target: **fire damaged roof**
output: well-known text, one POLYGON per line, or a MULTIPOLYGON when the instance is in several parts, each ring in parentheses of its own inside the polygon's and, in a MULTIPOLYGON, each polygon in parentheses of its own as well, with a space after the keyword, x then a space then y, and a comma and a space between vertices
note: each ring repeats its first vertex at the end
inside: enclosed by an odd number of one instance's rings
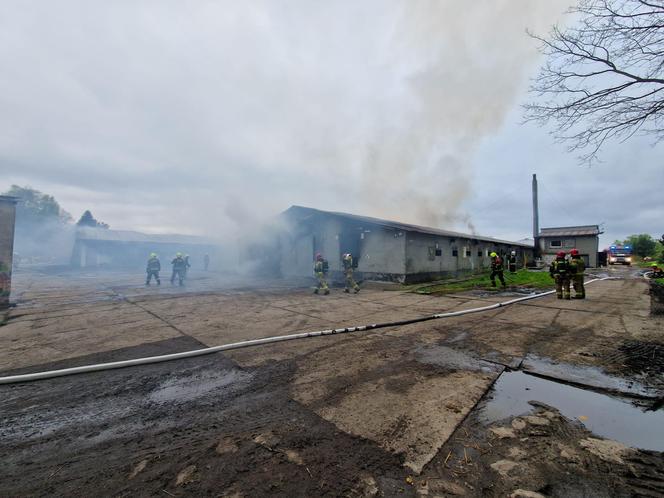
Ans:
POLYGON ((164 244, 174 243, 178 244, 209 245, 214 244, 211 240, 203 237, 177 234, 147 234, 133 231, 115 230, 91 227, 78 227, 76 238, 80 240, 119 242, 163 243, 164 244))
POLYGON ((587 225, 585 226, 555 227, 549 228, 542 228, 540 231, 540 236, 545 237, 553 237, 576 236, 598 236, 601 232, 598 225, 587 225))
POLYGON ((504 244, 521 247, 532 248, 533 244, 503 240, 489 237, 446 230, 399 222, 371 217, 340 212, 326 211, 317 209, 294 205, 282 213, 285 216, 292 218, 297 221, 304 221, 309 218, 323 215, 328 216, 332 216, 348 220, 400 230, 406 232, 413 232, 448 237, 459 238, 504 244))

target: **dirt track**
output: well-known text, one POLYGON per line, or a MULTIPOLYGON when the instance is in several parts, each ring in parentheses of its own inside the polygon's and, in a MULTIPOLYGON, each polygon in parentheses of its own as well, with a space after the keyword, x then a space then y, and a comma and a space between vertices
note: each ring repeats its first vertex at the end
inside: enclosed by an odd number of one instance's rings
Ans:
MULTIPOLYGON (((616 489, 618 495, 662 492, 662 454, 638 450, 620 450, 626 457, 609 463, 589 440, 596 438, 579 421, 560 416, 555 408, 545 409, 550 424, 533 429, 544 433, 530 437, 531 424, 499 439, 492 427, 510 427, 515 416, 489 423, 480 416, 490 387, 508 366, 594 384, 591 390, 636 392, 647 400, 662 394, 662 369, 638 368, 640 355, 652 352, 655 366, 661 357, 663 318, 651 317, 646 284, 636 279, 600 282, 589 286, 587 301, 560 301, 550 297, 490 312, 345 336, 334 336, 242 350, 181 361, 11 386, 0 386, 4 402, 0 409, 2 453, 10 456, 0 471, 3 495, 147 495, 303 496, 453 494, 504 496, 520 488, 552 496, 572 496, 585 490, 616 489), (563 466, 560 445, 576 456, 563 466)), ((250 338, 405 318, 484 305, 513 296, 472 294, 440 297, 366 289, 358 295, 313 296, 308 289, 287 290, 278 281, 257 292, 238 285, 221 290, 205 275, 195 275, 186 291, 129 286, 131 275, 57 276, 20 273, 16 285, 19 302, 0 331, 0 363, 7 374, 187 350, 250 338)))

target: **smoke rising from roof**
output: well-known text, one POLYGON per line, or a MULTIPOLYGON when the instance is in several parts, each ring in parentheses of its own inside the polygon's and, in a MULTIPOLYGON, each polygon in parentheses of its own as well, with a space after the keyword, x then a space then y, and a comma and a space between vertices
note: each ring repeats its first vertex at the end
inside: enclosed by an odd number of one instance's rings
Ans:
POLYGON ((148 231, 216 234, 227 228, 241 228, 295 204, 345 211, 439 227, 473 224, 458 207, 467 198, 473 173, 473 154, 481 139, 499 128, 523 87, 536 56, 533 43, 524 33, 526 27, 540 32, 555 21, 568 2, 534 2, 526 0, 455 2, 418 0, 414 2, 262 2, 87 2, 81 1, 4 3, 0 8, 0 64, 4 72, 0 87, 0 167, 9 173, 7 183, 31 184, 54 195, 76 217, 87 208, 114 227, 148 231))

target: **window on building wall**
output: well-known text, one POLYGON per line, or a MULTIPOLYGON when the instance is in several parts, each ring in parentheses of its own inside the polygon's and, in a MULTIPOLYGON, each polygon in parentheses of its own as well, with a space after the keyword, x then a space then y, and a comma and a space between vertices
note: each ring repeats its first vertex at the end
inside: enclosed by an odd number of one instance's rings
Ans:
POLYGON ((458 251, 455 247, 452 251, 452 256, 454 257, 458 257, 458 251))
POLYGON ((442 256, 442 250, 439 248, 438 247, 435 251, 435 255, 438 256, 442 256))
POLYGON ((477 255, 478 257, 482 257, 483 253, 482 250, 478 250, 477 255))
POLYGON ((465 253, 465 257, 471 257, 471 250, 468 248, 466 248, 465 253))
POLYGON ((560 240, 552 240, 549 242, 549 246, 552 248, 558 248, 562 247, 562 241, 560 240))

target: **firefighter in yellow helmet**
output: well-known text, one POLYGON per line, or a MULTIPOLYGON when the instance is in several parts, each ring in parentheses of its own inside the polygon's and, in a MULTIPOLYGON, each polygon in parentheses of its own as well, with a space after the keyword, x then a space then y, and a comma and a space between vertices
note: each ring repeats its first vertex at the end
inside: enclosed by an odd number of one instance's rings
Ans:
POLYGON ((182 253, 177 251, 175 258, 171 261, 172 267, 172 275, 170 281, 173 285, 176 277, 177 275, 179 286, 183 286, 185 277, 186 269, 186 263, 182 253))
POLYGON ((344 272, 345 280, 345 287, 344 292, 349 293, 351 288, 353 289, 354 293, 358 293, 360 291, 360 287, 356 282, 353 277, 354 270, 353 257, 350 253, 345 253, 342 257, 343 268, 344 272))
POLYGON ((328 271, 328 263, 319 252, 315 255, 314 269, 314 273, 318 281, 318 286, 315 288, 314 293, 317 294, 321 291, 326 295, 330 293, 328 285, 326 279, 326 275, 328 271))
POLYGON ((154 278, 159 286, 160 284, 160 279, 159 274, 161 267, 159 259, 157 253, 151 253, 147 263, 146 271, 147 275, 146 282, 146 286, 150 286, 152 278, 154 278))
POLYGON ((555 280, 557 299, 570 299, 570 269, 568 261, 566 259, 566 254, 563 250, 556 254, 556 259, 551 263, 549 271, 551 276, 555 280))
POLYGON ((491 272, 490 276, 491 282, 493 287, 496 287, 496 283, 495 279, 497 275, 504 289, 506 285, 504 278, 504 268, 502 260, 495 251, 490 253, 491 261, 491 272))
POLYGON ((570 277, 575 292, 574 299, 585 299, 584 275, 585 269, 585 261, 580 255, 578 250, 575 248, 570 251, 569 267, 570 269, 570 277))

